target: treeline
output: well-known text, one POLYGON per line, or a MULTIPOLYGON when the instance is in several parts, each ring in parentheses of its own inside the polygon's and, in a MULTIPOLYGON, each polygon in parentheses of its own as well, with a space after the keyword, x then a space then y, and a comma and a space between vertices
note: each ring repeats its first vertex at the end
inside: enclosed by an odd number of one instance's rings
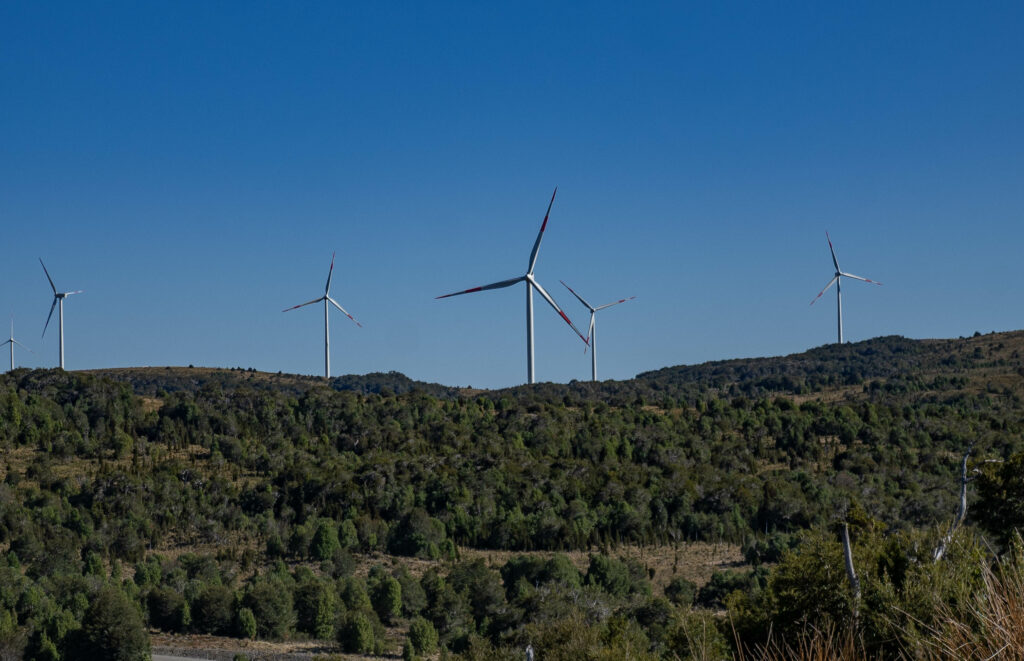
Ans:
MULTIPOLYGON (((348 650, 381 651, 383 626, 398 623, 409 630, 408 657, 424 654, 436 644, 469 658, 512 658, 528 641, 551 650, 571 640, 601 658, 687 658, 698 644, 727 655, 733 638, 710 613, 690 604, 728 609, 745 640, 766 642, 772 626, 795 634, 810 622, 854 626, 880 655, 924 643, 890 624, 898 609, 934 619, 938 602, 956 605, 983 587, 984 547, 967 535, 940 564, 929 561, 937 524, 948 522, 957 507, 961 457, 969 450, 982 477, 971 483, 971 520, 982 524, 990 542, 1008 548, 1023 511, 1020 377, 977 386, 976 377, 956 370, 862 382, 849 396, 811 397, 729 395, 729 386, 660 397, 624 396, 613 402, 578 394, 574 383, 552 396, 547 385, 464 397, 436 397, 419 390, 340 391, 314 382, 306 389, 276 388, 235 379, 175 390, 154 387, 141 396, 123 381, 56 370, 18 370, 0 377, 0 643, 30 659, 113 658, 116 648, 145 653, 145 627, 260 637, 333 637, 348 650), (619 544, 683 543, 689 539, 740 543, 754 571, 717 574, 702 590, 678 580, 663 595, 653 593, 647 568, 613 558, 619 544), (865 588, 860 622, 853 622, 834 526, 840 515, 851 520, 865 588), (590 552, 590 566, 582 573, 557 554, 551 561, 521 556, 497 568, 459 559, 459 548, 590 552), (419 577, 383 565, 361 579, 354 574, 355 558, 378 552, 438 560, 437 569, 419 577), (203 547, 226 549, 210 555, 165 552, 203 547), (940 602, 927 601, 919 586, 930 586, 940 602)), ((972 361, 1008 361, 994 343, 972 361)))
POLYGON ((828 522, 837 508, 855 499, 875 518, 894 528, 935 524, 956 509, 958 458, 969 446, 997 458, 1022 450, 1020 399, 1014 394, 960 392, 941 401, 909 406, 881 387, 853 405, 739 397, 663 403, 668 409, 637 402, 618 407, 567 397, 551 403, 528 391, 499 398, 437 399, 418 392, 385 396, 312 389, 297 397, 268 390, 204 388, 197 392, 178 391, 144 402, 121 384, 98 378, 51 371, 19 371, 0 380, 0 446, 34 452, 27 466, 18 466, 8 451, 6 483, 27 479, 46 493, 63 495, 66 508, 95 528, 117 516, 117 558, 134 561, 142 550, 175 540, 218 543, 238 534, 301 554, 312 522, 326 518, 355 531, 353 551, 378 551, 439 558, 456 545, 511 550, 563 550, 691 540, 743 542, 755 534, 796 531, 828 522), (69 460, 90 460, 85 472, 69 475, 62 465, 69 460))

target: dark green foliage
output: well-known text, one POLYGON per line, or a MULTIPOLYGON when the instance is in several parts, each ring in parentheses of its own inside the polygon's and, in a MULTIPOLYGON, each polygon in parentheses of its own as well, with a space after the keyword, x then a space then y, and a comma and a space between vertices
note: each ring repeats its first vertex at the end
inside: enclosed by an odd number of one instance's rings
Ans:
POLYGON ((256 638, 258 631, 258 625, 253 611, 247 607, 243 607, 238 611, 237 624, 237 631, 239 636, 243 638, 252 639, 256 638))
MULTIPOLYGON (((331 635, 330 610, 364 612, 380 648, 379 620, 424 615, 450 650, 501 659, 527 630, 568 633, 576 621, 597 628, 600 649, 643 642, 617 617, 639 624, 649 652, 686 655, 677 637, 704 625, 652 598, 647 567, 615 559, 617 545, 680 544, 693 539, 742 545, 757 574, 717 575, 701 594, 708 604, 730 604, 754 641, 767 621, 795 630, 801 621, 841 621, 843 574, 834 574, 835 530, 822 545, 799 536, 802 529, 824 530, 854 500, 881 525, 874 533, 851 521, 865 568, 864 630, 874 637, 896 637, 881 623, 895 603, 908 612, 927 614, 926 591, 954 600, 954 585, 973 585, 962 549, 930 571, 934 540, 909 541, 912 527, 946 525, 957 508, 958 458, 972 446, 972 464, 986 474, 970 484, 968 524, 979 523, 1002 544, 1021 520, 1019 491, 1024 436, 1019 335, 915 343, 898 337, 817 349, 802 355, 663 369, 626 382, 549 384, 469 395, 405 385, 399 375, 377 375, 341 393, 319 379, 265 375, 246 370, 168 370, 124 372, 140 389, 88 374, 26 369, 0 375, 0 545, 0 607, 16 616, 15 636, 30 657, 69 651, 98 584, 128 576, 122 591, 158 628, 256 636, 331 635), (515 557, 500 568, 457 561, 456 546, 522 551, 597 550, 585 578, 564 555, 515 557), (356 555, 387 551, 449 562, 417 580, 400 569, 355 580, 356 555), (178 555, 185 545, 218 548, 217 556, 178 555), (312 572, 272 565, 311 561, 312 572), (150 549, 169 549, 170 560, 149 555, 150 549), (236 581, 255 572, 262 576, 245 585, 236 581)), ((672 583, 665 595, 679 604, 690 602, 691 585, 672 583)))
POLYGON ((192 618, 195 626, 200 632, 218 635, 229 635, 233 628, 235 595, 234 591, 221 584, 211 583, 202 586, 196 596, 192 610, 192 618))
POLYGON ((369 654, 373 652, 375 638, 373 624, 365 611, 350 611, 343 616, 338 632, 338 640, 344 651, 351 653, 369 654))
POLYGON ((111 586, 103 587, 93 596, 68 657, 85 661, 142 661, 149 658, 149 639, 138 610, 119 589, 111 586))
POLYGON ((370 594, 372 606, 374 610, 383 622, 390 624, 402 615, 402 592, 400 582, 391 576, 385 575, 375 581, 370 594))
POLYGON ((326 519, 321 519, 317 524, 311 543, 311 555, 313 559, 322 561, 331 559, 334 555, 341 547, 338 537, 338 530, 333 521, 326 519))
MULTIPOLYGON (((699 590, 696 596, 696 603, 707 608, 720 608, 724 605, 726 597, 734 591, 750 591, 758 587, 767 572, 726 570, 724 571, 715 571, 712 575, 710 581, 699 590)), ((842 562, 838 568, 842 569, 842 562)))
POLYGON ((986 465, 977 482, 977 487, 979 500, 972 511, 977 521, 1005 547, 1015 531, 1019 532, 1024 531, 1024 453, 1019 453, 1010 457, 1003 463, 986 465))
POLYGON ((395 573, 395 577, 399 582, 401 589, 403 614, 409 617, 417 615, 427 606, 426 595, 419 581, 402 565, 395 573))
POLYGON ((644 569, 639 563, 632 559, 621 560, 603 555, 591 555, 586 578, 587 584, 596 586, 614 597, 624 597, 631 594, 651 594, 651 588, 644 569))
POLYGON ((665 596, 673 603, 680 606, 688 606, 694 603, 697 593, 697 587, 693 582, 681 577, 676 577, 665 587, 665 596))
POLYGON ((437 632, 434 627, 429 621, 422 617, 416 617, 410 622, 409 631, 409 642, 414 652, 420 655, 431 655, 436 651, 439 639, 437 632))
POLYGON ((258 637, 279 640, 287 638, 295 623, 295 617, 291 587, 277 576, 267 575, 257 578, 248 586, 242 599, 242 605, 250 610, 255 618, 258 637))
POLYGON ((182 632, 186 626, 185 617, 186 602, 184 596, 179 593, 171 587, 160 587, 152 589, 147 598, 150 625, 165 631, 182 632))
POLYGON ((322 580, 314 578, 309 578, 298 586, 295 591, 295 608, 297 615, 296 629, 322 639, 330 639, 334 637, 334 627, 338 606, 336 594, 333 586, 322 580))

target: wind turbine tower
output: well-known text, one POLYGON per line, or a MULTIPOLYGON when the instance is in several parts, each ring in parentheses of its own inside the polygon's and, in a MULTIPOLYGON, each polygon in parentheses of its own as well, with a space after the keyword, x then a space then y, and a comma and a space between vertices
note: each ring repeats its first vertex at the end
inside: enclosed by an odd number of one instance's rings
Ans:
POLYGON ((325 378, 330 378, 330 354, 329 331, 329 305, 333 305, 361 328, 361 324, 332 298, 330 297, 329 292, 333 271, 333 266, 336 253, 332 253, 332 258, 328 277, 325 288, 325 293, 322 297, 282 310, 285 312, 323 301, 324 307, 324 328, 325 332, 324 336, 325 348, 325 378))
POLYGON ((10 337, 7 341, 0 343, 0 347, 6 344, 10 344, 10 370, 14 371, 14 346, 17 345, 31 352, 33 351, 15 339, 13 333, 13 316, 11 322, 11 332, 10 337))
POLYGON ((633 296, 610 303, 594 307, 592 306, 563 281, 559 281, 590 311, 590 323, 588 333, 589 344, 591 352, 592 361, 592 381, 597 382, 596 334, 596 325, 595 320, 597 311, 601 310, 635 299, 635 296, 633 296))
POLYGON ((811 302, 812 306, 834 283, 836 286, 837 295, 838 341, 839 345, 843 343, 843 323, 841 293, 841 278, 845 277, 866 282, 872 284, 881 285, 882 283, 841 271, 828 232, 825 233, 828 241, 835 270, 834 276, 825 287, 811 302))
POLYGON ((543 297, 560 316, 576 333, 584 343, 588 342, 554 300, 546 291, 535 278, 534 271, 542 239, 557 190, 557 186, 550 201, 541 227, 530 255, 528 269, 525 275, 436 297, 438 299, 482 291, 508 287, 522 282, 526 282, 526 323, 527 345, 527 372, 529 385, 535 383, 534 354, 533 301, 533 294, 534 288, 543 297))
POLYGON ((63 314, 63 305, 64 299, 68 296, 76 294, 83 293, 83 290, 64 292, 58 292, 53 281, 40 257, 40 262, 43 268, 53 292, 54 297, 50 310, 42 335, 44 337, 53 313, 54 307, 58 307, 59 321, 59 367, 64 370, 64 337, 63 314))

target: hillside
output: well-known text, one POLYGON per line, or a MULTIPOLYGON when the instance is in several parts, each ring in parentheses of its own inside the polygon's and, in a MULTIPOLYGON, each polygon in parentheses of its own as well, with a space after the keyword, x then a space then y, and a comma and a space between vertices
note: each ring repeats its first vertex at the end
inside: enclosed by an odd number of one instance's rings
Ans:
MULTIPOLYGON (((328 385, 335 390, 368 394, 421 392, 438 398, 455 398, 469 395, 496 398, 506 395, 520 396, 528 392, 555 399, 569 396, 620 404, 640 396, 656 403, 659 398, 688 399, 721 395, 754 397, 827 395, 842 392, 851 395, 851 387, 885 387, 927 393, 946 392, 948 385, 968 380, 976 390, 995 385, 1014 387, 1024 362, 1024 330, 955 339, 915 340, 893 335, 844 345, 829 344, 798 354, 776 357, 736 359, 670 367, 643 373, 630 380, 597 382, 574 381, 569 384, 545 383, 491 391, 475 389, 471 391, 413 380, 398 372, 331 377, 328 385)), ((158 392, 195 391, 215 385, 228 390, 245 387, 299 394, 326 383, 322 377, 263 372, 240 368, 225 369, 194 367, 141 367, 84 371, 128 383, 136 393, 151 396, 158 392)))
MULTIPOLYGON (((687 610, 691 601, 719 610, 736 588, 753 598, 769 587, 769 569, 709 574, 686 568, 694 544, 755 564, 786 561, 786 548, 835 550, 834 523, 852 517, 864 545, 858 552, 896 554, 870 562, 888 593, 874 604, 893 603, 913 567, 919 567, 957 508, 960 460, 969 449, 976 460, 1013 461, 1024 450, 1021 357, 1024 332, 948 340, 885 338, 776 358, 733 360, 658 370, 623 382, 549 384, 467 393, 390 374, 331 379, 200 368, 145 368, 76 373, 22 369, 0 376, 0 556, 0 631, 22 631, 21 645, 39 659, 47 641, 61 640, 61 654, 77 651, 101 585, 141 610, 150 626, 165 631, 271 638, 336 637, 344 647, 359 630, 391 651, 415 617, 426 618, 447 648, 486 657, 535 635, 561 641, 555 626, 616 626, 613 614, 637 629, 621 642, 667 659, 683 655, 685 635, 656 618, 687 626, 709 615, 687 610), (828 541, 805 547, 813 533, 828 541)), ((985 529, 992 544, 1004 544, 1016 510, 997 511, 983 480, 969 492, 970 522, 1001 522, 985 529)), ((770 606, 745 605, 744 635, 757 639, 765 630, 751 614, 770 606)), ((878 630, 887 641, 904 635, 878 630)))

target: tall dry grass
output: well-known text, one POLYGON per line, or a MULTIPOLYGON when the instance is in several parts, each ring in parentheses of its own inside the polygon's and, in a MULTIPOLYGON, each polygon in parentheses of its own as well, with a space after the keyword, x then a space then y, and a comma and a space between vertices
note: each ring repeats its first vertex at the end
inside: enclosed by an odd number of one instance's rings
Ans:
POLYGON ((994 569, 986 567, 983 576, 983 587, 971 601, 957 609, 945 604, 940 604, 937 621, 923 641, 923 659, 930 661, 1007 661, 1024 660, 1024 560, 1018 547, 994 569))
POLYGON ((736 661, 864 661, 875 658, 867 654, 862 643, 854 638, 851 632, 841 633, 832 627, 824 629, 812 628, 792 641, 782 641, 771 638, 764 645, 748 646, 738 643, 737 648, 736 661))
MULTIPOLYGON (((918 630, 917 647, 899 652, 898 661, 1024 661, 1024 553, 1017 547, 993 568, 984 568, 982 587, 965 602, 955 605, 940 602, 936 604, 936 616, 930 626, 909 618, 918 630)), ((828 629, 811 629, 790 642, 771 639, 764 645, 746 646, 737 640, 736 661, 872 661, 886 657, 871 654, 852 633, 828 629)))

